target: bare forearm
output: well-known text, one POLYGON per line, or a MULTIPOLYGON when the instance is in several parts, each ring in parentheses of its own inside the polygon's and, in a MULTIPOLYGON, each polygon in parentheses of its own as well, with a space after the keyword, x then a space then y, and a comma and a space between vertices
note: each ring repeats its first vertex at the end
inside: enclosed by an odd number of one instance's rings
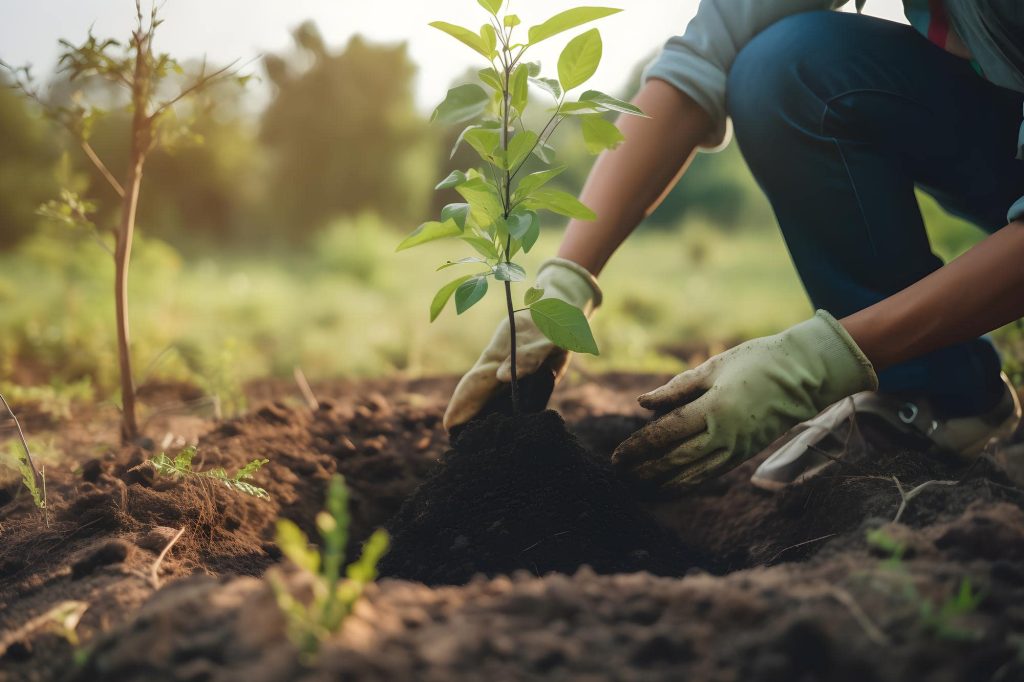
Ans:
POLYGON ((558 255, 578 263, 597 276, 615 250, 645 216, 652 212, 683 173, 697 146, 707 137, 711 124, 708 115, 689 97, 664 81, 650 80, 633 101, 649 115, 648 119, 626 116, 619 117, 618 125, 626 140, 615 150, 606 152, 597 159, 580 196, 581 201, 595 211, 598 219, 589 222, 573 220, 569 224, 558 255))
POLYGON ((1000 230, 957 259, 906 289, 841 321, 877 370, 917 357, 940 348, 974 338, 1024 316, 1024 222, 1017 221, 1000 230))

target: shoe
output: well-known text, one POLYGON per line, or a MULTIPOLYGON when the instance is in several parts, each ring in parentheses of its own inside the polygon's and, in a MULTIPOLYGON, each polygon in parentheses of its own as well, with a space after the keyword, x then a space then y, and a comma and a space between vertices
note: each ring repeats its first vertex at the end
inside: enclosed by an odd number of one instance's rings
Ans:
POLYGON ((999 403, 989 411, 980 415, 944 419, 937 416, 927 398, 909 399, 900 396, 869 392, 858 393, 834 404, 812 419, 797 425, 765 450, 770 453, 751 476, 751 483, 760 489, 774 491, 810 478, 844 453, 856 414, 872 414, 904 433, 925 438, 942 451, 966 459, 975 457, 993 440, 1005 439, 1012 435, 1021 419, 1021 405, 1017 392, 1003 373, 1004 394, 999 403))

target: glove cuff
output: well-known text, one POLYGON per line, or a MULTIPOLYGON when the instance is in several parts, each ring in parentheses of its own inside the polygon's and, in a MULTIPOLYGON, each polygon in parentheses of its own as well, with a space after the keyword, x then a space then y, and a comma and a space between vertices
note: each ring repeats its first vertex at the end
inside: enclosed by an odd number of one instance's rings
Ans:
POLYGON ((596 278, 585 268, 571 260, 555 257, 544 261, 537 270, 537 282, 546 292, 563 299, 587 312, 600 306, 603 300, 603 294, 596 278), (549 287, 557 290, 548 292, 549 287))
POLYGON ((830 333, 823 334, 820 340, 819 350, 837 383, 846 392, 837 399, 862 391, 876 391, 879 385, 877 375, 872 364, 843 326, 827 311, 818 309, 811 321, 821 321, 828 329, 830 333))

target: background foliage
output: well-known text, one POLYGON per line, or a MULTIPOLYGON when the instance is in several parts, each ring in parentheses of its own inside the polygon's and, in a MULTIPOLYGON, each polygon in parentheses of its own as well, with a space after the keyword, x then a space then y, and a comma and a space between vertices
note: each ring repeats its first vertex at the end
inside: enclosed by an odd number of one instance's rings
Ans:
MULTIPOLYGON (((187 379, 222 395, 249 378, 268 375, 289 376, 297 364, 311 377, 458 372, 470 365, 501 314, 501 300, 485 301, 460 325, 429 325, 427 309, 432 293, 447 277, 432 270, 448 254, 427 244, 417 255, 393 255, 394 244, 426 215, 459 198, 431 190, 450 168, 468 166, 470 157, 447 159, 458 131, 430 124, 414 105, 411 91, 416 71, 404 45, 375 45, 357 37, 343 47, 327 46, 312 23, 295 30, 293 47, 254 66, 263 81, 259 87, 217 89, 175 115, 189 118, 198 134, 152 156, 140 207, 140 237, 133 266, 133 336, 140 384, 158 378, 187 379)), ((677 370, 708 351, 797 321, 810 311, 767 205, 733 145, 722 153, 700 155, 679 187, 616 256, 603 276, 607 303, 592 321, 603 355, 578 359, 576 370, 677 370)), ((0 87, 0 387, 49 395, 58 406, 69 397, 117 398, 109 259, 89 235, 45 222, 35 211, 64 185, 98 197, 97 222, 112 221, 118 200, 79 151, 14 91, 0 87)), ((924 200, 925 213, 938 251, 947 257, 963 251, 981 235, 924 200)), ((577 193, 592 163, 579 135, 555 136, 561 162, 570 166, 552 185, 577 193)), ((120 175, 128 115, 116 115, 95 130, 92 143, 120 175)), ((523 262, 530 271, 556 248, 562 221, 545 218, 546 235, 523 262)), ((1000 334, 1012 368, 1019 372, 1020 336, 1011 329, 1000 334)), ((85 84, 114 109, 124 104, 107 84, 85 84)), ((59 75, 47 90, 55 102, 67 101, 71 90, 59 75)))

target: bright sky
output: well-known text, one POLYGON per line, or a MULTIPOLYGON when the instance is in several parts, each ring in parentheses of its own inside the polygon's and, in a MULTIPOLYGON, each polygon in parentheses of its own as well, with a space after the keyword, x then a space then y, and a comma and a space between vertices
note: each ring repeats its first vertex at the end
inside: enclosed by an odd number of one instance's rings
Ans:
MULTIPOLYGON (((341 46, 356 32, 380 42, 408 41, 412 59, 418 64, 417 101, 425 111, 441 100, 452 79, 477 63, 476 55, 450 38, 426 25, 431 21, 442 20, 478 27, 487 16, 474 0, 178 0, 163 0, 164 24, 158 32, 158 48, 183 60, 206 54, 212 63, 252 59, 263 53, 280 51, 291 46, 290 30, 308 18, 315 21, 329 45, 341 46)), ((127 37, 134 15, 134 0, 0 0, 0 59, 15 65, 31 63, 38 78, 50 73, 59 54, 58 37, 80 43, 91 24, 99 37, 127 37)), ((593 83, 610 92, 622 87, 636 64, 659 48, 670 35, 682 32, 700 2, 690 0, 511 0, 512 8, 528 27, 562 10, 582 4, 626 7, 626 11, 596 23, 604 37, 604 59, 593 83)), ((902 0, 869 0, 866 8, 869 13, 902 20, 902 0)), ((554 40, 540 46, 531 59, 541 59, 547 72, 557 62, 557 53, 564 41, 554 40)))

